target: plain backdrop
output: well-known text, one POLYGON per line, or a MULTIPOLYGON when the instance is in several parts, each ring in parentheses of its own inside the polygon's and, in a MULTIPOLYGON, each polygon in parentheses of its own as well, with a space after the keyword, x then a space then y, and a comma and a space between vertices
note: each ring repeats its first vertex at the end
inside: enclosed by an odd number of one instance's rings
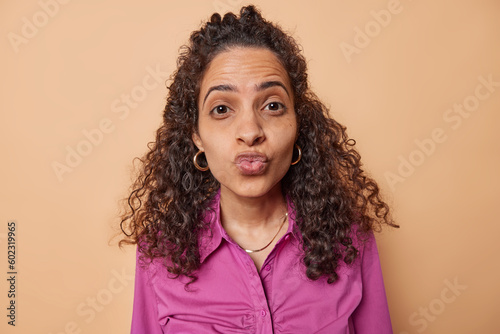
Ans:
MULTIPOLYGON (((160 124, 166 95, 165 81, 175 69, 179 48, 212 12, 236 11, 249 2, 238 0, 182 1, 13 0, 0 2, 1 49, 0 126, 0 228, 2 275, 0 289, 1 333, 129 333, 132 309, 135 248, 120 249, 109 241, 118 227, 119 200, 127 196, 133 157, 142 156, 160 124), (7 326, 7 222, 16 221, 17 262, 16 327, 7 326)), ((394 331, 399 334, 430 333, 498 333, 500 301, 498 254, 500 164, 498 127, 500 123, 500 2, 495 0, 307 1, 258 1, 254 1, 267 19, 277 23, 297 39, 307 57, 311 87, 331 109, 331 115, 347 127, 349 136, 355 139, 366 171, 378 181, 401 229, 383 231, 377 237, 394 331)))

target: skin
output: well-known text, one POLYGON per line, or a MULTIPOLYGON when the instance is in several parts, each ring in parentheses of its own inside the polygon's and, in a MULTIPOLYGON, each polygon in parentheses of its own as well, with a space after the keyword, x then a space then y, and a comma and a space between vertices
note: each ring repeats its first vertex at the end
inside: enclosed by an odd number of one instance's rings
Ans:
MULTIPOLYGON (((295 142, 297 138, 297 121, 294 109, 292 90, 287 73, 275 55, 267 49, 243 47, 234 47, 219 54, 212 60, 202 79, 198 104, 199 115, 198 130, 192 137, 194 144, 205 154, 211 174, 221 183, 221 223, 231 238, 242 247, 249 249, 258 249, 266 245, 275 235, 283 221, 282 217, 286 212, 286 202, 281 192, 281 181, 290 167, 295 142), (237 160, 239 153, 262 153, 265 162, 251 160, 246 163, 237 160)), ((272 244, 262 252, 250 254, 259 270, 274 245, 286 231, 288 222, 287 221, 272 244)))

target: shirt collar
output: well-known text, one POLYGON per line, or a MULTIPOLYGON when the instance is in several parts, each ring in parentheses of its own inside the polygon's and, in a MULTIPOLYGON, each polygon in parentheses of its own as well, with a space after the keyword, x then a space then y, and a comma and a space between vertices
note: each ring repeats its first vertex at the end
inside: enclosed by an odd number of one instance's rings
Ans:
MULTIPOLYGON (((199 242, 200 262, 203 263, 208 256, 218 248, 221 243, 222 239, 231 240, 222 226, 220 219, 220 187, 219 189, 209 204, 202 217, 208 229, 203 230, 199 238, 199 242)), ((296 217, 294 206, 289 196, 286 196, 288 216, 288 222, 289 222, 287 231, 285 235, 290 235, 299 241, 300 239, 301 233, 295 221, 296 217)))

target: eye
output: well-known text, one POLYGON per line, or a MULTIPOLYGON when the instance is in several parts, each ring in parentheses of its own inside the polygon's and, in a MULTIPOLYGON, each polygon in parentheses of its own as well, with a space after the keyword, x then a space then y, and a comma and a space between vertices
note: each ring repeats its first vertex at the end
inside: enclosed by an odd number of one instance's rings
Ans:
POLYGON ((268 104, 267 104, 265 108, 264 108, 265 110, 276 111, 285 110, 285 105, 279 102, 272 102, 268 104))
POLYGON ((211 110, 211 113, 214 113, 216 115, 222 115, 226 114, 229 110, 229 108, 227 106, 223 105, 219 105, 217 106, 211 110))

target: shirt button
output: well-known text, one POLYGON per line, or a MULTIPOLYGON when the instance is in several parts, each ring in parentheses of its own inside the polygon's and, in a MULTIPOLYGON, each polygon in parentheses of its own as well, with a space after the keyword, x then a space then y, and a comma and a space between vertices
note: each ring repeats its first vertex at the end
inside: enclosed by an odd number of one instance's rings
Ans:
POLYGON ((271 270, 271 266, 270 265, 266 265, 265 268, 266 271, 270 271, 271 270))
POLYGON ((285 238, 285 240, 288 240, 289 239, 289 235, 286 235, 285 238))
POLYGON ((262 317, 266 316, 266 311, 265 310, 261 310, 261 316, 264 316, 262 317))

